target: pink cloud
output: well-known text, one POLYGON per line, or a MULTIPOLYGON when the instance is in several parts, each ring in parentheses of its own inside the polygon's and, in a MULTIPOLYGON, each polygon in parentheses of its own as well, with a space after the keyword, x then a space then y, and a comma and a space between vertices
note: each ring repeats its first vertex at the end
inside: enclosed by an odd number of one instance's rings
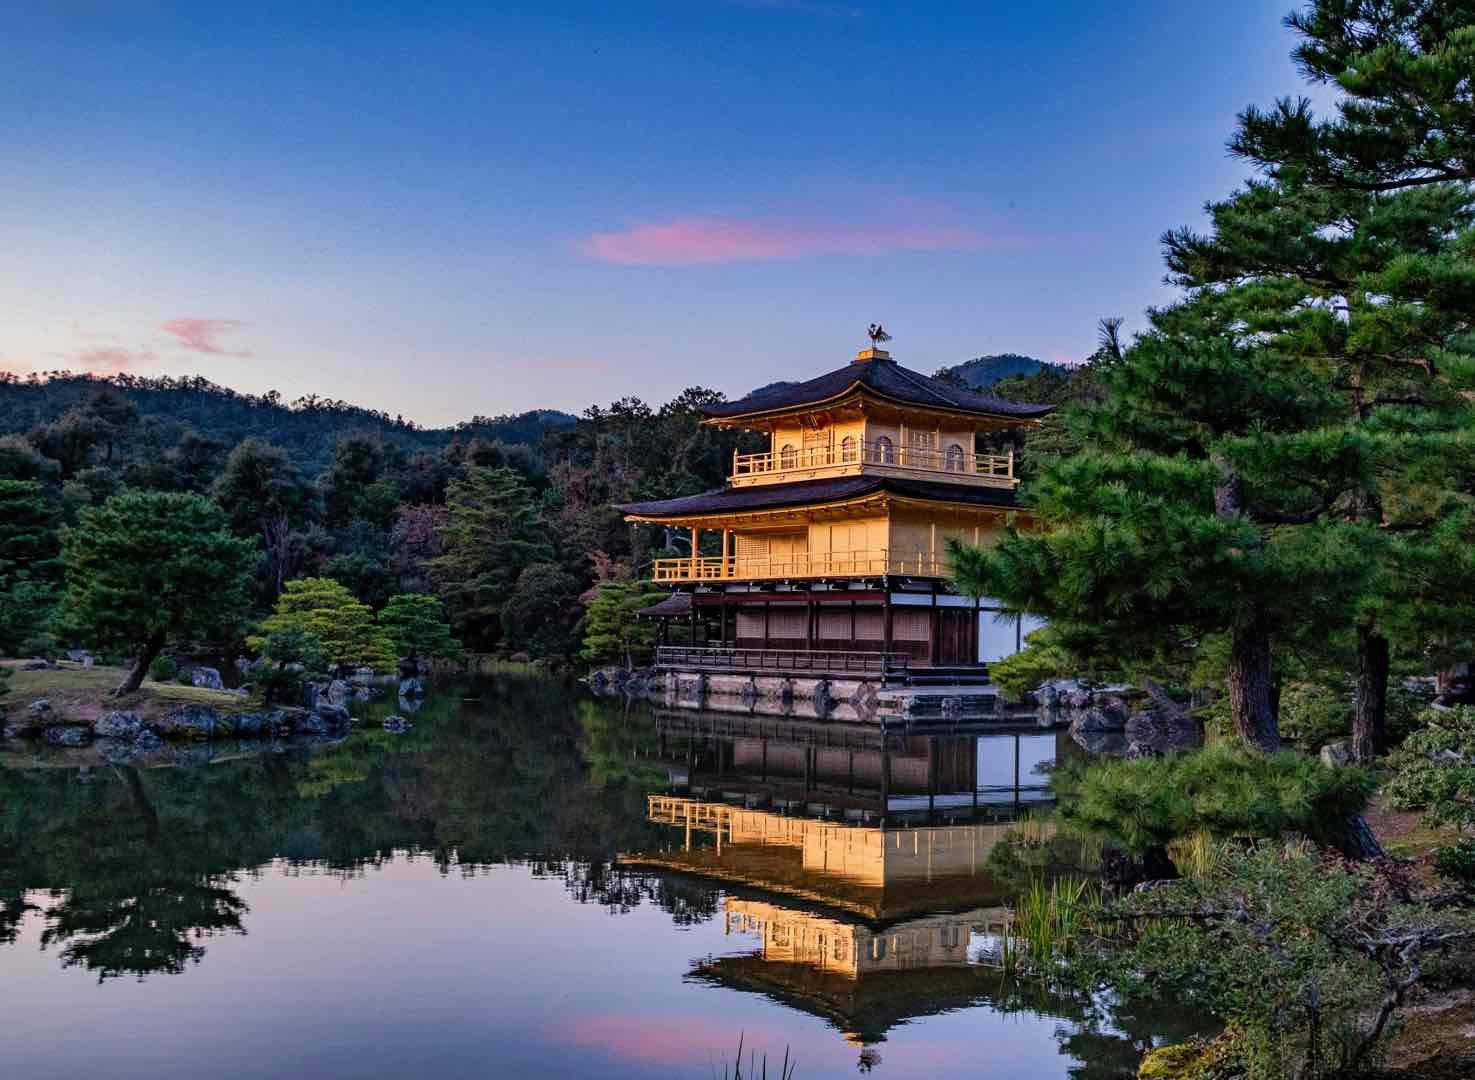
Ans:
POLYGON ((175 336, 186 348, 207 354, 240 358, 247 358, 253 355, 248 351, 231 351, 219 344, 216 338, 221 334, 246 325, 239 320, 229 319, 189 317, 178 317, 162 323, 160 329, 175 336))
POLYGON ((691 265, 828 255, 878 255, 895 251, 986 250, 1032 246, 1038 240, 1018 234, 987 233, 970 226, 951 224, 893 224, 853 226, 805 225, 753 219, 691 217, 658 224, 642 224, 623 231, 593 233, 581 247, 587 256, 618 265, 691 265))
POLYGON ((84 350, 76 354, 75 359, 82 367, 90 370, 113 374, 121 373, 137 363, 154 359, 152 351, 145 348, 134 352, 120 346, 103 346, 84 350))

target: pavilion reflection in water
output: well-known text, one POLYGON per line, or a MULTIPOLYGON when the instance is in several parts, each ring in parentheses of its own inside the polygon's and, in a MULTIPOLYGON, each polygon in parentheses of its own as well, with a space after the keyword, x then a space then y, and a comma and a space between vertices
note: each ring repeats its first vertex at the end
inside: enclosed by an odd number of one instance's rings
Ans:
MULTIPOLYGON (((1027 813, 1049 810, 1054 800, 1042 764, 1064 752, 1058 733, 1031 728, 921 734, 764 718, 658 713, 659 749, 674 790, 647 796, 648 820, 668 827, 664 846, 619 857, 627 865, 692 875, 722 883, 724 928, 733 936, 752 936, 754 948, 696 961, 688 976, 693 980, 759 994, 826 1019, 862 1050, 863 1065, 890 1028, 920 1016, 1011 999, 1013 1008, 1061 1016, 1072 1011, 1067 1002, 1022 1002, 1017 989, 1005 987, 996 961, 1008 917, 1007 890, 987 873, 989 855, 1027 813)), ((1048 819, 1031 826, 1048 834, 1048 819)))

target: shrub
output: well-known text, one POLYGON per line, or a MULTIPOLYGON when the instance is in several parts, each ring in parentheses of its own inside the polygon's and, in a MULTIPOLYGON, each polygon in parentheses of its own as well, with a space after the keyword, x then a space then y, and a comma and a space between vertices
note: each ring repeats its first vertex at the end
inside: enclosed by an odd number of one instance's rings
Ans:
POLYGON ((1061 797, 1060 818, 1073 826, 1104 835, 1132 854, 1140 855, 1202 833, 1215 837, 1269 838, 1295 831, 1338 846, 1343 842, 1347 817, 1359 813, 1376 786, 1372 775, 1362 769, 1328 769, 1316 759, 1294 751, 1261 756, 1231 745, 1217 745, 1186 753, 1149 759, 1071 762, 1055 772, 1053 782, 1061 797))
POLYGON ((1322 684, 1307 682, 1291 682, 1281 691, 1279 721, 1282 736, 1297 743, 1304 749, 1313 751, 1330 742, 1350 736, 1353 718, 1353 706, 1350 690, 1346 688, 1333 688, 1322 684))
POLYGON ((1441 849, 1436 854, 1436 868, 1440 874, 1455 881, 1475 885, 1475 838, 1465 838, 1454 844, 1441 849))
POLYGON ((1018 701, 1047 681, 1073 673, 1080 668, 1066 651, 1056 643, 1048 628, 1027 635, 1025 647, 1015 654, 989 664, 989 678, 1011 701, 1018 701))
POLYGON ((148 677, 155 682, 167 682, 175 679, 179 673, 178 663, 171 657, 167 656, 159 656, 148 667, 148 677))
POLYGON ((1475 827, 1475 707, 1466 706, 1451 710, 1429 710, 1422 714, 1423 725, 1406 738, 1401 748, 1389 760, 1396 773, 1385 787, 1390 802, 1399 809, 1424 809, 1430 824, 1453 825, 1462 829, 1475 827))

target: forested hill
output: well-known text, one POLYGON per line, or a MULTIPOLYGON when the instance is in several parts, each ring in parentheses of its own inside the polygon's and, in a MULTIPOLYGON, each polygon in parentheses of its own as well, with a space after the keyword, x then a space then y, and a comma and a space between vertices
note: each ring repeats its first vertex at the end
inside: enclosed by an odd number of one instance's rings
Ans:
POLYGON ((534 410, 514 415, 478 416, 449 428, 423 428, 405 419, 314 394, 288 402, 277 392, 255 395, 239 393, 198 376, 145 378, 126 374, 109 377, 64 373, 26 380, 0 372, 0 435, 25 434, 40 424, 54 423, 74 407, 84 405, 102 389, 111 389, 127 398, 141 417, 153 419, 163 442, 172 443, 188 428, 230 446, 252 435, 282 448, 301 471, 314 476, 329 465, 340 438, 349 434, 370 435, 408 450, 437 452, 457 438, 537 446, 547 430, 573 425, 575 416, 553 410, 534 410))
POLYGON ((1003 353, 978 357, 957 365, 942 369, 938 374, 956 377, 973 389, 980 390, 988 389, 1000 380, 1013 376, 1032 376, 1044 370, 1059 367, 1025 355, 1009 353, 1003 353))

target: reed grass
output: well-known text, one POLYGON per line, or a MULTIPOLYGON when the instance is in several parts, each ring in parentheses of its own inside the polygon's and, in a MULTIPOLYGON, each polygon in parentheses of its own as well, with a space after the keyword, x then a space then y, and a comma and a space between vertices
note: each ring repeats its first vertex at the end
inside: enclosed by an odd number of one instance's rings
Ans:
POLYGON ((1022 960, 1030 969, 1041 972, 1054 966, 1057 960, 1072 955, 1093 925, 1092 917, 1099 906, 1099 894, 1089 880, 1057 878, 1047 886, 1042 879, 1034 879, 1018 898, 1008 936, 1016 939, 1009 949, 1016 954, 1010 961, 1017 970, 1022 960))
MULTIPOLYGON (((730 1066, 725 1060, 721 1080, 767 1080, 768 1061, 766 1052, 760 1060, 754 1051, 750 1047, 747 1072, 743 1068, 744 1034, 740 1034, 735 1060, 730 1066)), ((789 1048, 786 1046, 783 1059, 776 1074, 776 1080, 792 1080, 795 1071, 796 1063, 791 1063, 789 1057, 789 1048)), ((711 1072, 716 1077, 715 1064, 711 1072)))

